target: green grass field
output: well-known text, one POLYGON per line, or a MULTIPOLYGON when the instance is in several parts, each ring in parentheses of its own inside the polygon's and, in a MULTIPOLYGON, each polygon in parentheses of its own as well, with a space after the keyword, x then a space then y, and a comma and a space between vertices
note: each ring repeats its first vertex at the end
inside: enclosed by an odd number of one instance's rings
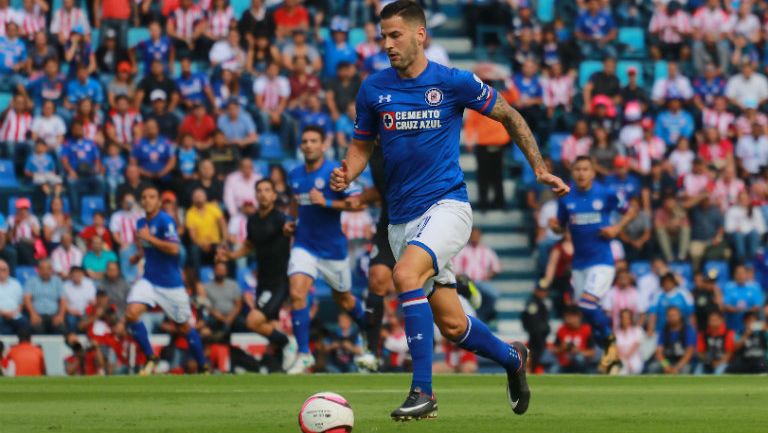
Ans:
POLYGON ((502 377, 490 375, 472 376, 436 376, 435 386, 440 406, 438 419, 400 424, 390 421, 388 413, 403 400, 409 380, 407 375, 319 375, 298 377, 246 375, 242 376, 211 376, 7 379, 0 380, 0 433, 74 432, 233 433, 268 433, 297 432, 297 411, 305 398, 315 392, 332 391, 342 394, 350 401, 356 416, 355 432, 415 432, 464 433, 497 432, 596 433, 605 432, 740 433, 768 431, 768 377, 632 377, 542 376, 530 378, 533 395, 530 411, 522 417, 513 415, 506 402, 502 377))

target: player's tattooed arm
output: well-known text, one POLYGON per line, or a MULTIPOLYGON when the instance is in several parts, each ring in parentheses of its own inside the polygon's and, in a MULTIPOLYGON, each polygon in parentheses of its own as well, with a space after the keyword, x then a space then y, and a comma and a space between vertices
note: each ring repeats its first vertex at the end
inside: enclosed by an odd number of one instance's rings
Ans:
POLYGON ((497 97, 495 104, 488 116, 489 117, 499 122, 503 125, 514 142, 518 146, 525 156, 534 172, 539 182, 550 186, 555 193, 559 196, 563 196, 569 192, 570 188, 559 178, 550 173, 543 159, 533 134, 525 120, 517 110, 512 107, 505 101, 503 97, 497 97))

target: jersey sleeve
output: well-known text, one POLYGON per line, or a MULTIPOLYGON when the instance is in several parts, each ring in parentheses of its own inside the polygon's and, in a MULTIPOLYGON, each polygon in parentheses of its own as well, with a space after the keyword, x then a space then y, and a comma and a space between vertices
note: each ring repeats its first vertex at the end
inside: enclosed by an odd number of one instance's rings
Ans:
POLYGON ((356 99, 356 117, 354 125, 354 131, 353 138, 357 140, 367 141, 371 141, 375 139, 378 131, 377 122, 376 111, 370 104, 367 98, 367 88, 368 79, 361 84, 356 99))
POLYGON ((160 228, 161 232, 162 240, 176 243, 180 242, 175 222, 172 218, 169 217, 164 219, 163 223, 163 227, 160 228))
POLYGON ((487 85, 476 75, 468 71, 456 70, 453 80, 452 87, 457 98, 457 102, 460 107, 469 108, 479 112, 488 116, 494 105, 497 97, 497 93, 493 87, 487 85))

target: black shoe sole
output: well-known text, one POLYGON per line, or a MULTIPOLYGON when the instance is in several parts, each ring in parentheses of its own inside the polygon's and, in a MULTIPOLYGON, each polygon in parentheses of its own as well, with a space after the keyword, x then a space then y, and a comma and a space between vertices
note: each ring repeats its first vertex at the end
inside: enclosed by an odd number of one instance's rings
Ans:
MULTIPOLYGON (((521 365, 518 373, 515 373, 519 378, 523 386, 522 388, 526 390, 519 395, 517 404, 513 408, 513 412, 518 415, 523 415, 527 410, 529 406, 531 393, 527 383, 526 370, 529 357, 529 349, 524 344, 517 342, 513 343, 513 347, 517 350, 521 357, 521 365)), ((511 394, 511 388, 508 383, 508 390, 507 394, 510 405, 512 405, 511 394)))
POLYGON ((400 422, 416 421, 420 420, 429 419, 437 419, 437 407, 431 411, 420 415, 398 415, 400 416, 392 415, 391 417, 393 421, 400 422))

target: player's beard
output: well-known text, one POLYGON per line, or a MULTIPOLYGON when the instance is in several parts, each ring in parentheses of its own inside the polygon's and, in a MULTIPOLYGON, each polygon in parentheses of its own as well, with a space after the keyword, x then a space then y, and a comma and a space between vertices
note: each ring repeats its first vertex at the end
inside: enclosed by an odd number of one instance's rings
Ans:
POLYGON ((390 60, 392 67, 399 71, 404 71, 408 69, 415 60, 419 49, 418 43, 416 39, 414 38, 411 44, 405 49, 400 52, 395 53, 398 58, 394 62, 390 57, 390 60))

